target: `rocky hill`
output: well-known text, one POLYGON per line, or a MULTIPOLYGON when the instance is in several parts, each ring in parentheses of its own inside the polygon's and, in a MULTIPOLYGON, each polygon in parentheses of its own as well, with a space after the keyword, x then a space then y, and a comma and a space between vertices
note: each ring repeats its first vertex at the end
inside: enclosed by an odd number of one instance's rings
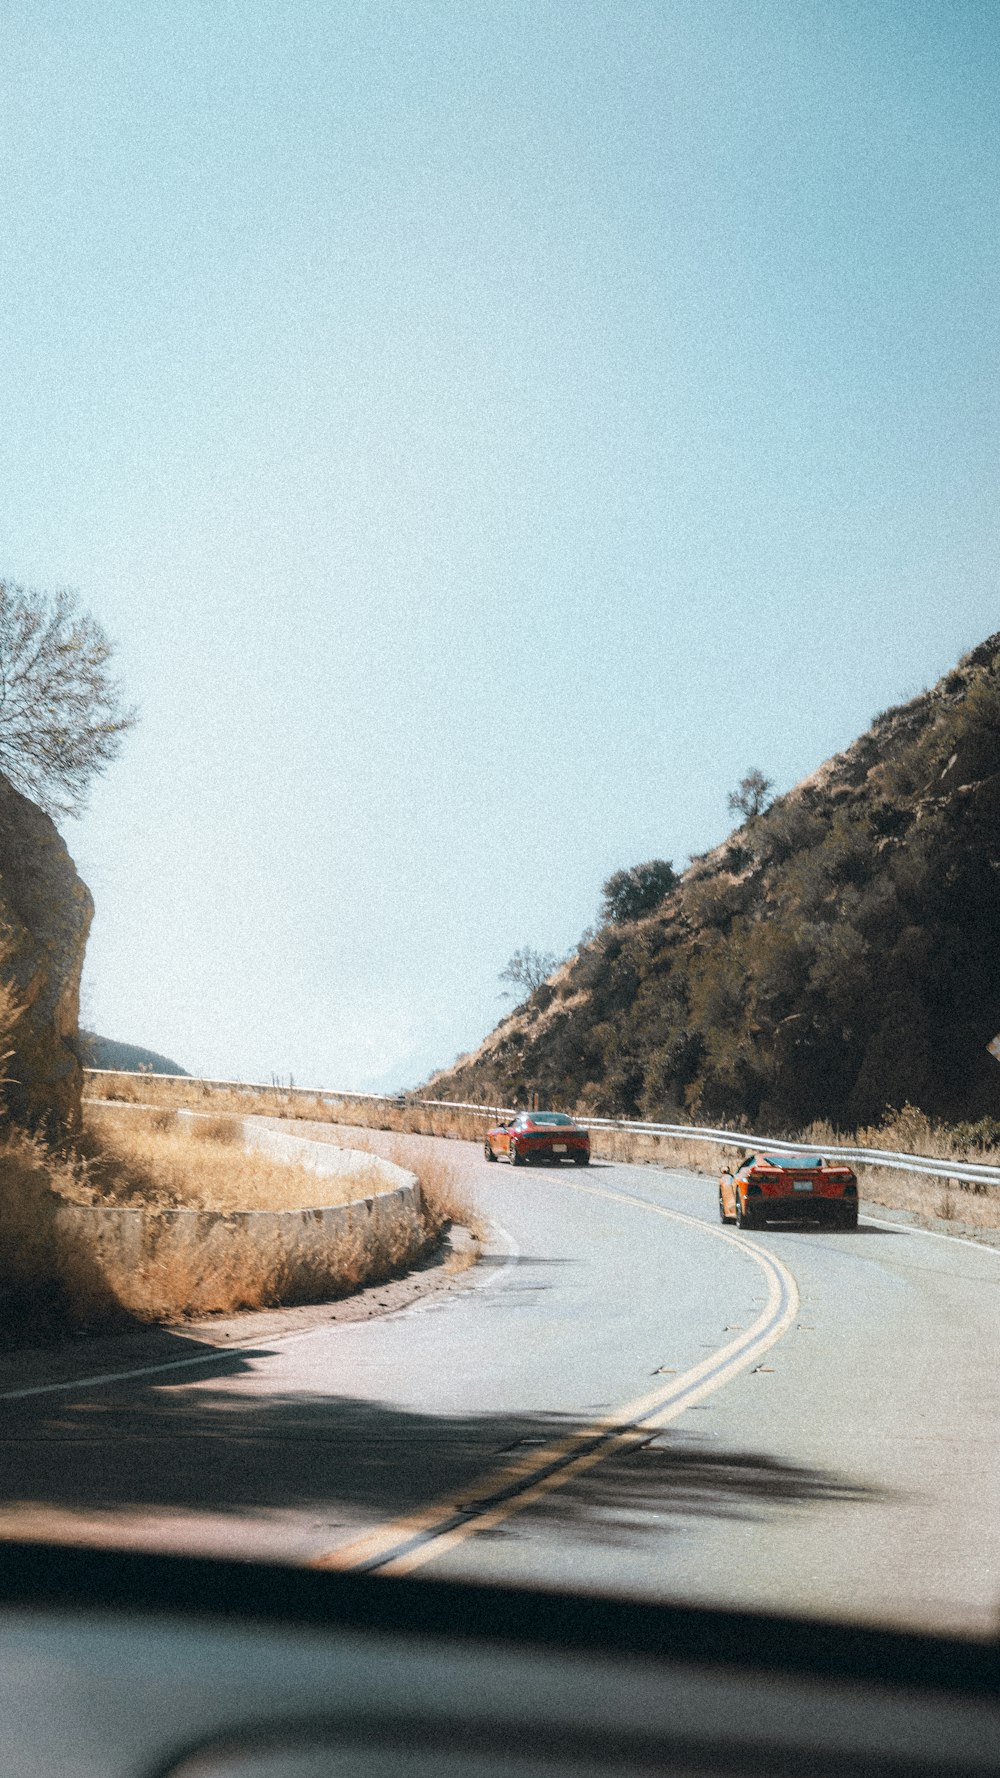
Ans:
POLYGON ((1000 1067, 985 1047, 1000 1030, 1000 633, 971 652, 931 690, 883 713, 857 741, 691 866, 653 913, 635 922, 605 927, 495 1029, 478 1050, 432 1080, 434 1095, 512 1104, 537 1091, 545 1102, 606 1115, 751 1120, 791 1128, 825 1116, 845 1128, 878 1118, 887 1105, 916 1104, 932 1115, 956 1119, 1000 1114, 1000 1067))

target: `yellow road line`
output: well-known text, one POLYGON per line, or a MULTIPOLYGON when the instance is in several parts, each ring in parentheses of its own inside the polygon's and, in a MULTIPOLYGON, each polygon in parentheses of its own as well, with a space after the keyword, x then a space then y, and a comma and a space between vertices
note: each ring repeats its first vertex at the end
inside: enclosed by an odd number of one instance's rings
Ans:
POLYGON ((332 1570, 373 1569, 397 1575, 410 1572, 471 1536, 495 1526, 609 1456, 644 1441, 740 1373, 780 1340, 794 1321, 799 1305, 796 1283, 789 1269, 777 1258, 727 1230, 641 1198, 577 1180, 563 1182, 586 1194, 645 1210, 736 1247, 764 1271, 769 1289, 765 1307, 749 1329, 679 1376, 628 1403, 576 1433, 555 1440, 482 1479, 459 1497, 449 1496, 312 1559, 308 1566, 332 1570))

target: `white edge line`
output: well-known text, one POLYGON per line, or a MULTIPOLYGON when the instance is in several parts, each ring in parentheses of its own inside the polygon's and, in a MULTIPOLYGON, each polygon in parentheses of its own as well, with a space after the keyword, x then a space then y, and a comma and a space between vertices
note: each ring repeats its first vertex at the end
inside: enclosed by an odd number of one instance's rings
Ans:
POLYGON ((928 1229, 918 1225, 896 1222, 872 1216, 862 1211, 862 1221, 898 1233, 926 1236, 944 1240, 952 1244, 966 1245, 978 1252, 991 1254, 995 1258, 1000 1259, 1000 1249, 989 1243, 977 1241, 969 1237, 950 1234, 944 1231, 928 1229))
MULTIPOLYGON (((262 1346, 282 1345, 357 1328, 358 1322, 343 1322, 263 1336, 250 1346, 212 1347, 203 1354, 117 1372, 100 1374, 0 1392, 0 1403, 60 1392, 111 1385, 120 1382, 213 1363, 231 1358, 249 1358, 268 1355, 260 1352, 262 1346)), ((507 1230, 493 1224, 491 1232, 500 1237, 506 1249, 503 1265, 474 1281, 474 1288, 489 1288, 501 1281, 520 1255, 519 1247, 507 1230)), ((404 1309, 397 1313, 404 1315, 413 1311, 404 1309)), ((379 1319, 395 1319, 390 1316, 379 1319)))
POLYGON ((91 1387, 106 1386, 119 1382, 207 1364, 232 1358, 251 1359, 272 1356, 263 1348, 294 1343, 319 1336, 345 1332, 365 1324, 357 1321, 347 1321, 261 1336, 259 1340, 248 1345, 234 1346, 214 1346, 207 1348, 204 1354, 111 1373, 106 1373, 0 1392, 0 1402, 91 1387))
POLYGON ((13 1401, 29 1397, 111 1384, 132 1379, 210 1363, 229 1357, 240 1357, 249 1354, 249 1348, 213 1348, 203 1355, 112 1373, 106 1373, 0 1392, 0 1401, 13 1401))
POLYGON ((472 1281, 476 1289, 487 1289, 493 1287, 503 1279, 505 1275, 521 1256, 521 1250, 509 1231, 497 1224, 491 1224, 491 1235, 498 1237, 505 1246, 506 1251, 503 1263, 500 1267, 488 1269, 484 1275, 472 1281))

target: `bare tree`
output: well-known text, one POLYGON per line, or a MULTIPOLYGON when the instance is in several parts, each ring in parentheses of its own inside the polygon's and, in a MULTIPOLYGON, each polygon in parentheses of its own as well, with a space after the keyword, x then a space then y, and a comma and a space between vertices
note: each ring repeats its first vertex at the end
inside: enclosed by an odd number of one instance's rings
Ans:
POLYGON ((765 777, 759 769, 753 767, 740 782, 736 791, 730 793, 727 800, 729 811, 739 813, 748 819, 758 816, 768 808, 770 792, 773 787, 773 781, 765 777))
POLYGON ((504 997, 509 999, 511 990, 521 989, 527 995, 539 988, 558 965, 559 960, 554 954, 535 951, 528 946, 516 951, 498 977, 499 981, 511 984, 504 997))
POLYGON ((21 791, 53 817, 82 813, 91 780, 117 756, 125 733, 135 725, 136 713, 123 702, 121 688, 108 670, 113 648, 100 623, 80 608, 76 594, 66 591, 49 596, 0 579, 0 771, 21 791))

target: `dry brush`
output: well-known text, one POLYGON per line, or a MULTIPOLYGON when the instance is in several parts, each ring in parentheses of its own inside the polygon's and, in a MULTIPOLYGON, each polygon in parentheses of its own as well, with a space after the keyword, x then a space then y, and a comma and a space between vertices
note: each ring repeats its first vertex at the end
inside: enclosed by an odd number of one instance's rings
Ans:
POLYGON ((12 1128, 0 1144, 0 1336, 9 1344, 31 1344, 64 1333, 335 1299, 404 1272, 434 1247, 457 1208, 446 1170, 425 1164, 419 1202, 393 1205, 392 1215, 378 1214, 378 1200, 392 1189, 374 1156, 371 1171, 327 1177, 243 1148, 241 1122, 226 1114, 190 1121, 165 1108, 116 1114, 111 1107, 94 1107, 79 1141, 55 1145, 12 1128), (294 1212, 358 1204, 357 1215, 339 1218, 328 1239, 303 1246, 294 1212), (119 1233, 123 1221, 141 1232, 138 1257, 127 1260, 119 1233))

